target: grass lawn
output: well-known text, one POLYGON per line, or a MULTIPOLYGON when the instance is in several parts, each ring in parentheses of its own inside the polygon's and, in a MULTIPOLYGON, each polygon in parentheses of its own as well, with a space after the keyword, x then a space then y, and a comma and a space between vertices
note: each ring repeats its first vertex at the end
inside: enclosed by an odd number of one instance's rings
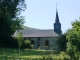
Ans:
POLYGON ((21 58, 21 60, 44 60, 44 57, 49 58, 51 58, 49 57, 53 58, 59 54, 57 51, 51 50, 33 50, 29 49, 31 50, 27 49, 21 49, 20 52, 20 56, 19 53, 18 55, 19 51, 18 49, 14 49, 4 48, 0 48, 0 60, 11 60, 15 59, 18 60, 18 58, 21 58))

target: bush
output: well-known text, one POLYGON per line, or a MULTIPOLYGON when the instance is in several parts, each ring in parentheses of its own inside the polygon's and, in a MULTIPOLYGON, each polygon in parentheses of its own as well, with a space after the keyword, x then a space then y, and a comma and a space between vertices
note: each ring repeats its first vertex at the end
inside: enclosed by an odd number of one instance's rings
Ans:
POLYGON ((30 40, 24 40, 24 46, 22 47, 30 49, 31 48, 31 44, 30 40))
POLYGON ((60 52, 60 54, 54 56, 53 59, 56 60, 70 60, 70 56, 68 55, 64 52, 60 52))

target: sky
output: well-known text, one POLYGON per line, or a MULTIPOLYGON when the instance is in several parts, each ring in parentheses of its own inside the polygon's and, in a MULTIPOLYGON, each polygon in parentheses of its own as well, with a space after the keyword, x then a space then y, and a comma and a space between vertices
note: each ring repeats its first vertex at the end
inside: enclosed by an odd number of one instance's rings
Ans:
POLYGON ((26 26, 39 29, 54 29, 53 23, 54 24, 55 23, 56 11, 56 4, 57 2, 57 6, 59 18, 61 24, 61 28, 63 33, 67 31, 68 28, 71 28, 71 22, 72 22, 79 19, 80 15, 80 0, 25 0, 25 2, 27 5, 27 9, 23 12, 20 14, 25 17, 25 22, 27 23, 24 23, 24 26, 26 26))

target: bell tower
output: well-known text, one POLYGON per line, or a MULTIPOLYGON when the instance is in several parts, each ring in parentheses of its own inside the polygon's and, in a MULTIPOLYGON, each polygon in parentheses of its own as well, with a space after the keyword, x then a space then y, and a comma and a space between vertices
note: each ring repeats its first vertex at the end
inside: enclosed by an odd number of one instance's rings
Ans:
POLYGON ((54 26, 54 32, 55 32, 60 35, 61 35, 62 31, 61 30, 61 23, 60 23, 58 14, 57 7, 57 2, 56 4, 56 16, 54 26))

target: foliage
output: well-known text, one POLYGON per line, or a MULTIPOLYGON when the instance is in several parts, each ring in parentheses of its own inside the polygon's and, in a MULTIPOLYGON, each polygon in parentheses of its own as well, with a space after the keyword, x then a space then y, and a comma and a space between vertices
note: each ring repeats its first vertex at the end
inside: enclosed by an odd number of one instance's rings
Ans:
POLYGON ((18 42, 18 46, 21 46, 19 48, 25 49, 26 48, 30 49, 31 48, 31 44, 30 40, 24 40, 24 38, 22 36, 22 32, 19 32, 16 38, 16 39, 18 42))
POLYGON ((31 44, 30 40, 26 40, 24 41, 25 43, 25 48, 31 49, 29 48, 31 48, 31 44))
POLYGON ((24 2, 26 1, 24 0, 0 0, 0 8, 1 6, 0 10, 0 14, 1 12, 0 17, 8 17, 13 18, 17 15, 15 14, 18 13, 16 14, 21 13, 22 9, 23 11, 26 6, 24 2))
POLYGON ((76 60, 80 59, 79 58, 80 46, 79 48, 80 44, 80 21, 76 20, 77 21, 72 22, 72 28, 68 30, 67 37, 68 40, 67 45, 67 51, 68 53, 71 57, 71 59, 76 60))
POLYGON ((62 34, 64 35, 59 36, 57 42, 59 51, 65 51, 66 49, 66 42, 67 44, 66 34, 62 34))
POLYGON ((17 38, 19 49, 19 56, 20 54, 20 49, 23 43, 23 41, 22 32, 19 32, 16 38, 17 38))
POLYGON ((22 32, 19 32, 17 37, 16 37, 18 41, 18 43, 20 46, 21 48, 23 41, 22 32))
POLYGON ((21 49, 21 55, 19 57, 18 53, 18 49, 14 49, 4 48, 0 48, 0 59, 2 60, 1 57, 2 59, 4 54, 7 58, 7 60, 10 60, 16 58, 14 59, 21 58, 21 60, 28 60, 26 59, 31 60, 43 60, 43 59, 47 60, 51 59, 56 60, 69 60, 71 58, 64 52, 60 52, 60 54, 57 52, 53 50, 40 50, 26 49, 21 49), (53 54, 51 54, 52 51, 53 54), (5 55, 4 53, 5 51, 5 55), (43 53, 44 51, 44 55, 43 53))
MULTIPOLYGON (((26 6, 24 2, 26 1, 24 0, 0 0, 0 43, 3 43, 1 44, 0 45, 2 47, 11 47, 11 44, 16 44, 12 42, 14 41, 11 40, 15 40, 11 38, 13 37, 11 36, 13 33, 15 29, 11 27, 13 27, 14 25, 13 24, 14 22, 15 24, 14 19, 16 19, 16 18, 21 12, 23 10, 27 7, 26 6)), ((21 24, 19 22, 18 22, 18 24, 21 24)), ((16 23, 18 20, 17 18, 16 23)), ((16 27, 17 26, 15 26, 15 27, 16 27)), ((13 47, 13 46, 12 45, 12 47, 13 47)), ((19 26, 19 25, 18 25, 18 26, 19 26)))
POLYGON ((16 17, 16 18, 12 20, 12 24, 11 29, 13 29, 12 31, 14 34, 15 30, 24 29, 22 27, 25 22, 24 20, 25 20, 23 16, 19 16, 21 17, 16 17))
POLYGON ((70 56, 67 54, 65 54, 67 53, 63 51, 61 52, 59 53, 61 54, 56 55, 55 54, 53 59, 56 60, 70 60, 70 56))

